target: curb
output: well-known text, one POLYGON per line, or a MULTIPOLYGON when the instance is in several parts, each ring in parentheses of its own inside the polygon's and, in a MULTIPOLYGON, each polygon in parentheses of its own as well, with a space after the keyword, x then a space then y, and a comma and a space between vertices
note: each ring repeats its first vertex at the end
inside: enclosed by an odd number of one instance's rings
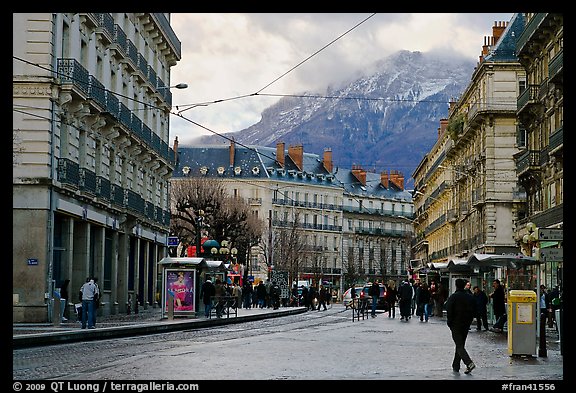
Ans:
POLYGON ((142 335, 163 333, 225 325, 229 324, 253 321, 303 313, 308 310, 302 308, 287 310, 227 318, 213 319, 197 319, 181 321, 164 321, 144 323, 136 325, 107 327, 92 329, 87 329, 58 332, 27 334, 12 337, 12 345, 13 349, 17 349, 83 341, 92 341, 142 335))

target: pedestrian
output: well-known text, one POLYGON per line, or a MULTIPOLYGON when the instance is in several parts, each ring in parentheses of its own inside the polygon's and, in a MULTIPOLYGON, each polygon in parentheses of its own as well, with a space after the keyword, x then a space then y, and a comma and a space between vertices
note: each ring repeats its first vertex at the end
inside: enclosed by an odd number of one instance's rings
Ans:
POLYGON ((272 307, 272 303, 271 292, 272 284, 270 280, 271 279, 267 279, 265 285, 266 292, 265 303, 265 307, 268 308, 272 307))
POLYGON ((411 315, 414 315, 417 308, 417 301, 420 284, 419 280, 410 279, 410 282, 412 286, 413 290, 413 296, 411 304, 411 315))
POLYGON ((280 303, 281 289, 278 283, 274 282, 271 286, 270 293, 271 300, 273 309, 276 310, 280 307, 280 303))
POLYGON ((418 312, 420 317, 420 321, 428 322, 430 311, 430 304, 429 306, 431 295, 427 283, 422 283, 418 291, 418 305, 419 309, 418 312))
POLYGON ((476 330, 480 331, 483 325, 485 330, 488 331, 487 311, 488 297, 485 292, 477 286, 473 286, 473 292, 474 298, 476 302, 476 316, 477 328, 476 330))
POLYGON ((401 317, 401 321, 405 319, 406 323, 410 319, 411 315, 411 303, 413 294, 412 293, 412 287, 408 281, 404 280, 401 285, 398 291, 399 306, 400 310, 401 317))
POLYGON ((431 298, 430 304, 431 304, 430 316, 437 316, 436 311, 437 313, 436 306, 437 304, 438 288, 436 283, 433 279, 430 283, 429 290, 430 290, 431 298))
POLYGON ((69 279, 65 279, 60 291, 61 311, 61 320, 62 322, 66 322, 69 318, 67 304, 69 297, 68 289, 70 281, 69 279))
POLYGON ((252 305, 252 299, 253 289, 252 282, 247 280, 242 289, 242 294, 244 299, 244 303, 243 307, 246 309, 250 309, 252 305))
POLYGON ((260 281, 256 288, 258 303, 258 307, 261 309, 265 308, 266 304, 266 300, 267 296, 266 287, 263 281, 260 281))
POLYGON ((214 294, 216 305, 216 314, 217 318, 221 318, 222 316, 225 302, 224 298, 227 294, 226 289, 226 287, 223 281, 219 278, 217 278, 215 282, 215 296, 214 294))
POLYGON ((214 285, 210 279, 210 277, 206 276, 206 279, 201 288, 200 295, 203 301, 205 317, 209 319, 212 307, 212 299, 215 294, 215 289, 214 285))
POLYGON ((237 308, 241 308, 242 302, 242 289, 237 281, 236 283, 235 281, 232 291, 232 297, 233 295, 236 299, 236 306, 237 308))
POLYGON ((471 287, 471 283, 468 281, 465 286, 465 291, 470 294, 473 295, 473 292, 471 287))
POLYGON ((505 303, 505 295, 503 287, 498 279, 494 279, 492 284, 493 286, 493 292, 489 296, 492 301, 493 312, 495 317, 495 322, 491 331, 498 332, 502 332, 505 323, 507 318, 506 316, 505 303))
POLYGON ((561 302, 559 287, 556 285, 549 293, 549 298, 551 306, 551 316, 549 320, 549 327, 552 328, 556 325, 556 330, 558 330, 557 326, 556 315, 555 311, 560 309, 560 300, 561 302))
POLYGON ((295 307, 299 305, 299 298, 298 287, 296 283, 294 283, 292 288, 291 293, 290 305, 291 307, 295 307))
POLYGON ((437 300, 435 315, 441 317, 443 316, 444 304, 448 297, 448 292, 444 285, 440 282, 437 286, 436 300, 437 300))
POLYGON ((94 282, 93 278, 87 278, 85 283, 81 286, 80 291, 80 299, 82 303, 82 329, 86 329, 87 326, 89 330, 95 328, 95 307, 94 300, 97 295, 97 287, 94 282))
POLYGON ((385 298, 388 306, 389 307, 389 311, 388 312, 389 318, 395 318, 395 312, 397 296, 398 292, 396 288, 396 282, 393 280, 389 280, 385 298))
POLYGON ((92 325, 96 326, 97 314, 97 312, 101 305, 101 296, 102 294, 99 287, 98 282, 98 278, 94 276, 93 280, 96 287, 96 294, 94 300, 94 313, 93 320, 94 324, 92 325))
POLYGON ((310 285, 308 292, 308 296, 309 310, 315 310, 316 308, 317 299, 318 295, 318 291, 316 287, 313 285, 311 287, 310 285))
POLYGON ((372 297, 372 301, 371 314, 372 318, 376 317, 376 308, 380 293, 380 289, 378 281, 374 281, 369 289, 368 294, 368 295, 372 297))
POLYGON ((328 292, 326 288, 322 285, 320 285, 320 289, 318 297, 319 303, 318 301, 318 306, 317 310, 320 311, 322 306, 323 306, 325 312, 327 310, 326 301, 327 295, 328 297, 328 292))
POLYGON ((308 291, 309 293, 308 287, 304 286, 302 287, 301 298, 302 306, 304 306, 308 311, 309 306, 308 291))
MULTIPOLYGON (((542 284, 540 287, 540 299, 539 303, 540 311, 540 319, 542 324, 546 324, 547 319, 552 310, 550 299, 546 286, 542 284)), ((548 321, 551 322, 551 319, 548 321)))
POLYGON ((465 291, 465 287, 467 280, 460 278, 455 280, 456 291, 450 296, 446 302, 447 320, 447 324, 450 329, 455 346, 455 351, 452 366, 453 372, 459 372, 460 368, 460 363, 463 362, 466 367, 465 374, 468 374, 476 367, 474 362, 471 359, 465 347, 465 345, 469 329, 475 314, 475 303, 472 295, 465 291))

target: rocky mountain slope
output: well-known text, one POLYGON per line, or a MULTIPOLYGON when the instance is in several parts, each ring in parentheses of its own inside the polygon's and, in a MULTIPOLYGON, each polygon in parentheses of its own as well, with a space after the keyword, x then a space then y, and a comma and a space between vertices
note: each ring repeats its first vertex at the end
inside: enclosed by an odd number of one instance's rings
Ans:
MULTIPOLYGON (((321 155, 325 148, 331 148, 336 166, 350 169, 353 164, 378 172, 385 170, 400 170, 408 181, 415 168, 436 141, 440 118, 447 118, 449 101, 457 99, 469 83, 475 65, 472 60, 444 57, 418 52, 400 51, 378 62, 369 74, 358 78, 350 83, 336 87, 328 87, 324 93, 306 93, 293 97, 286 97, 264 111, 259 122, 241 131, 225 134, 243 144, 250 145, 274 146, 280 141, 290 144, 302 144, 305 152, 314 153, 321 155)), ((228 143, 219 136, 207 136, 200 138, 199 143, 228 143)))

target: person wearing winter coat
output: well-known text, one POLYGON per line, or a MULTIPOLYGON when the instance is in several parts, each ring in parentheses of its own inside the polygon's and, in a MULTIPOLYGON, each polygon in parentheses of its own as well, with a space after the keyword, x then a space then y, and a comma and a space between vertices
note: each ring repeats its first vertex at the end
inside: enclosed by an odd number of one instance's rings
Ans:
POLYGON ((260 282, 256 288, 256 290, 258 301, 258 307, 262 309, 263 307, 264 309, 266 305, 266 301, 267 293, 265 284, 261 281, 260 282))
POLYGON ((206 280, 201 287, 200 296, 202 298, 205 310, 205 318, 209 318, 212 307, 212 299, 215 294, 215 287, 208 276, 206 280))
POLYGON ((401 285, 398 292, 399 304, 400 311, 401 317, 401 322, 404 318, 407 321, 411 318, 411 303, 413 294, 413 290, 411 284, 406 280, 404 280, 401 285))
POLYGON ((486 293, 477 286, 473 286, 473 295, 476 302, 476 315, 475 315, 477 323, 477 328, 476 330, 480 331, 483 325, 485 330, 488 331, 487 310, 487 305, 489 301, 486 293))
POLYGON ((418 310, 417 315, 419 315, 421 321, 428 322, 430 314, 430 303, 431 295, 427 283, 422 283, 418 291, 418 300, 417 298, 418 310))
POLYGON ((372 299, 371 314, 372 318, 376 317, 376 308, 380 293, 380 287, 377 281, 374 281, 369 289, 369 297, 370 295, 372 299))
POLYGON ((385 298, 389 308, 389 318, 395 318, 395 314, 396 302, 398 294, 395 281, 389 279, 385 298))
POLYGON ((455 351, 452 366, 453 372, 459 372, 461 363, 462 362, 466 365, 466 369, 465 373, 468 374, 476 367, 474 363, 471 359, 465 347, 465 345, 470 326, 476 312, 476 304, 472 295, 465 291, 465 287, 467 280, 460 278, 455 280, 456 291, 450 296, 446 302, 447 320, 447 324, 450 329, 455 346, 455 351))

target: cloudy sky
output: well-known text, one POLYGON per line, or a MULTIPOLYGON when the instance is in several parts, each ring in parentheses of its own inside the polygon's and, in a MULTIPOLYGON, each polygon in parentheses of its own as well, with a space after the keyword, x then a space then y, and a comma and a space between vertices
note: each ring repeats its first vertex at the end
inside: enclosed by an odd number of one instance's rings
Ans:
POLYGON ((510 21, 513 13, 385 13, 379 14, 341 13, 172 13, 171 25, 182 44, 182 60, 171 69, 171 84, 187 83, 188 89, 172 89, 174 111, 182 117, 171 115, 170 144, 177 135, 181 144, 188 144, 200 135, 238 131, 257 123, 263 110, 280 100, 276 95, 323 91, 329 85, 349 79, 371 66, 374 62, 399 50, 439 52, 448 56, 461 55, 477 61, 486 35, 490 37, 495 21, 510 21))

